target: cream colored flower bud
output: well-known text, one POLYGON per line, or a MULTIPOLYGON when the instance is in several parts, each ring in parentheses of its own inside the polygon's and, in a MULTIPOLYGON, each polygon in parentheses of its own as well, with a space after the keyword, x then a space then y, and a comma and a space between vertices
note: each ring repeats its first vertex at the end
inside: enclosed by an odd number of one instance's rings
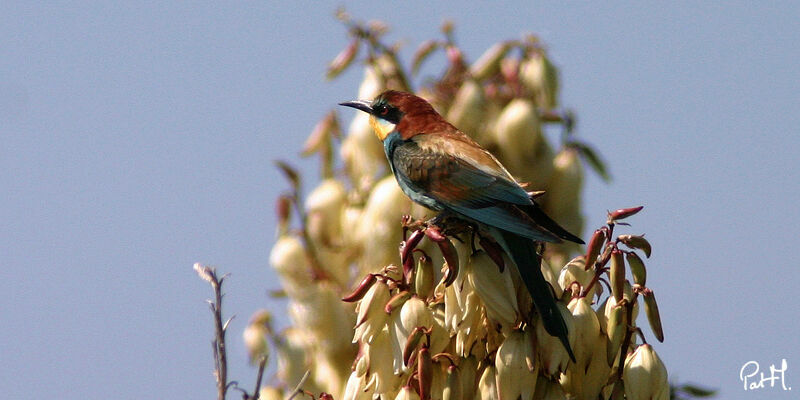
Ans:
POLYGON ((666 400, 669 398, 669 388, 667 371, 665 366, 652 347, 648 344, 644 344, 637 347, 635 351, 627 356, 623 372, 623 377, 626 399, 633 400, 647 399, 666 400))
POLYGON ((343 400, 372 400, 372 390, 365 390, 366 384, 366 380, 364 375, 358 375, 354 370, 350 375, 348 379, 343 397, 343 400))
POLYGON ((531 399, 536 388, 537 372, 533 358, 532 339, 521 331, 515 330, 510 332, 498 349, 495 357, 496 375, 496 382, 499 400, 515 400, 521 395, 523 399, 531 399))
MULTIPOLYGON (((585 270, 585 261, 583 256, 579 256, 574 258, 566 265, 562 269, 558 279, 558 283, 562 290, 566 290, 571 289, 574 282, 576 282, 583 288, 587 287, 594 277, 594 271, 590 270, 585 270)), ((591 290, 586 297, 593 298, 597 292, 599 285, 593 285, 591 290)))
POLYGON ((516 294, 511 275, 512 268, 506 267, 501 274, 498 267, 485 251, 479 251, 470 258, 471 267, 468 278, 485 307, 489 318, 507 326, 512 325, 518 319, 519 309, 516 299, 516 294))
MULTIPOLYGON (((305 374, 309 370, 310 364, 306 356, 306 349, 310 347, 313 340, 309 335, 301 329, 293 328, 288 328, 276 339, 275 346, 277 358, 277 370, 276 375, 281 382, 292 382, 299 383, 305 374)), ((316 392, 317 388, 312 382, 305 389, 316 392)))
POLYGON ((302 299, 308 296, 307 288, 313 284, 311 273, 311 267, 304 247, 301 241, 298 237, 291 235, 285 235, 280 237, 273 247, 270 254, 270 264, 278 273, 281 284, 289 297, 293 299, 302 299))
POLYGON ((305 206, 309 221, 308 231, 311 239, 320 244, 328 246, 337 241, 341 234, 341 217, 345 205, 347 193, 343 184, 335 179, 326 179, 319 184, 308 196, 305 202, 305 206))
POLYGON ((596 342, 596 338, 601 334, 599 322, 595 313, 590 305, 587 297, 581 298, 574 298, 567 307, 571 311, 574 322, 574 328, 576 335, 576 343, 573 349, 576 360, 576 367, 580 369, 585 369, 590 361, 596 342))
POLYGON ((475 400, 493 400, 498 399, 498 393, 496 383, 496 370, 494 365, 487 365, 484 369, 478 382, 478 390, 476 393, 475 400))
POLYGON ((584 398, 592 400, 597 399, 605 386, 609 378, 611 372, 611 368, 606 358, 608 341, 605 334, 601 333, 596 337, 596 343, 592 350, 593 352, 583 380, 583 394, 584 398))
POLYGON ((554 169, 550 181, 547 186, 547 192, 545 197, 544 208, 551 218, 559 222, 568 231, 578 234, 583 230, 583 219, 580 212, 581 208, 581 195, 583 184, 583 170, 577 150, 573 148, 563 148, 555 157, 553 161, 554 169))
POLYGON ((362 214, 357 227, 353 233, 357 238, 362 251, 362 255, 359 260, 359 267, 363 273, 374 272, 380 267, 398 262, 398 245, 402 239, 402 230, 398 227, 400 219, 403 215, 408 213, 411 207, 411 201, 402 191, 393 176, 388 176, 377 183, 371 193, 362 214))
POLYGON ((384 310, 385 306, 390 299, 390 294, 389 289, 386 283, 379 280, 373 284, 365 296, 356 306, 357 314, 355 334, 353 338, 353 343, 360 341, 363 343, 371 343, 378 334, 380 334, 386 325, 388 317, 384 310))
POLYGON ((369 122, 369 114, 358 112, 354 117, 347 131, 347 135, 344 139, 340 148, 340 154, 345 166, 345 170, 355 189, 360 193, 366 193, 374 183, 375 176, 383 170, 387 163, 382 144, 375 136, 369 122))
POLYGON ((386 89, 391 89, 405 91, 410 91, 406 83, 401 79, 402 69, 397 60, 391 53, 384 52, 375 59, 375 64, 379 69, 383 80, 383 84, 386 89))
POLYGON ((522 169, 521 167, 526 164, 528 160, 534 156, 538 143, 542 141, 540 123, 536 109, 531 101, 517 98, 508 103, 498 117, 493 130, 495 140, 500 151, 499 158, 505 162, 512 170, 522 169))
POLYGON ((259 399, 264 400, 284 400, 284 396, 281 390, 275 387, 271 386, 262 386, 259 391, 259 399))
POLYGON ((416 391, 409 386, 403 386, 395 398, 395 400, 420 400, 420 398, 416 391))
POLYGON ((522 61, 520 68, 520 78, 523 84, 532 94, 538 107, 553 108, 557 106, 557 98, 559 86, 557 69, 544 54, 534 52, 529 57, 522 61))
POLYGON ((353 359, 353 353, 345 349, 345 353, 337 356, 329 355, 321 353, 316 354, 312 366, 312 378, 315 384, 323 391, 327 393, 334 394, 338 397, 343 391, 346 385, 353 359))
POLYGON ((395 367, 394 371, 398 373, 407 371, 407 366, 403 366, 403 351, 409 336, 415 328, 420 327, 431 328, 434 324, 434 319, 432 314, 424 302, 418 297, 414 296, 405 302, 399 311, 394 311, 391 316, 389 327, 388 335, 392 345, 393 359, 391 364, 395 367))
POLYGON ((484 52, 479 59, 474 62, 470 67, 470 75, 477 80, 483 80, 495 74, 499 71, 501 61, 505 55, 510 49, 513 43, 508 41, 496 43, 484 52))
POLYGON ((439 303, 440 304, 432 304, 428 306, 432 313, 433 321, 431 328, 432 330, 430 337, 430 350, 432 354, 437 354, 444 351, 450 343, 450 333, 445 324, 445 308, 443 304, 439 303))
POLYGON ((416 293, 422 298, 426 299, 431 296, 434 283, 434 273, 432 261, 427 257, 419 257, 415 265, 414 282, 414 288, 416 293))
POLYGON ((462 358, 458 366, 460 374, 460 380, 462 387, 461 392, 464 400, 470 400, 475 397, 476 389, 476 385, 478 378, 478 360, 476 356, 471 355, 467 357, 462 358))
POLYGON ((358 223, 364 208, 357 206, 350 205, 345 207, 342 213, 342 217, 340 219, 342 223, 341 230, 343 234, 341 238, 342 245, 347 248, 352 248, 356 243, 356 237, 351 233, 358 228, 358 223))
POLYGON ((266 310, 259 310, 252 316, 250 321, 243 332, 243 339, 249 355, 250 363, 257 364, 263 360, 267 360, 270 354, 269 347, 267 340, 267 336, 271 329, 271 314, 266 310))
POLYGON ((376 73, 372 66, 367 66, 364 70, 364 74, 358 90, 358 99, 374 99, 383 89, 376 73))
POLYGON ((605 334, 599 333, 594 338, 583 338, 590 343, 591 352, 586 368, 581 368, 578 364, 567 369, 565 373, 561 375, 560 383, 565 392, 567 392, 571 398, 586 400, 593 400, 597 399, 609 378, 611 369, 605 359, 607 340, 605 334))
POLYGON ((462 400, 464 399, 462 391, 463 386, 461 380, 461 374, 459 369, 455 365, 450 365, 447 369, 445 382, 442 394, 442 400, 462 400))
POLYGON ((379 395, 388 393, 396 388, 400 381, 399 376, 394 374, 392 345, 388 336, 385 332, 375 336, 371 344, 365 344, 368 367, 370 374, 366 384, 366 388, 373 391, 375 395, 379 395))
POLYGON ((306 289, 314 294, 304 301, 290 301, 289 306, 289 316, 296 326, 305 330, 315 338, 317 350, 328 354, 335 354, 343 349, 350 349, 351 343, 350 332, 355 322, 353 318, 352 306, 348 305, 340 300, 341 294, 339 286, 326 280, 306 289))
POLYGON ((456 354, 463 357, 468 355, 476 342, 485 337, 486 333, 482 315, 484 309, 474 289, 470 288, 466 294, 462 295, 463 299, 462 313, 463 319, 456 329, 456 338, 455 340, 456 354))
MULTIPOLYGON (((536 344, 535 349, 541 364, 540 370, 543 375, 550 378, 557 378, 561 372, 565 370, 570 362, 570 357, 559 338, 550 335, 545 329, 540 317, 537 315, 535 327, 535 332, 536 344)), ((557 301, 557 305, 566 324, 568 331, 568 340, 572 349, 576 349, 576 333, 572 314, 563 303, 557 301)))
POLYGON ((549 379, 538 379, 534 399, 549 400, 562 400, 567 398, 566 394, 558 382, 553 381, 549 379))
MULTIPOLYGON (((513 173, 522 182, 527 183, 528 190, 542 190, 549 191, 548 185, 551 183, 554 169, 554 161, 555 153, 552 147, 546 138, 543 135, 538 142, 533 153, 527 156, 523 161, 522 165, 518 166, 514 166, 513 173)), ((543 201, 548 197, 546 192, 543 201)))
POLYGON ((462 85, 456 94, 452 104, 447 112, 446 119, 460 130, 482 144, 485 139, 478 136, 484 131, 482 127, 485 123, 486 110, 486 100, 483 93, 483 89, 479 83, 473 80, 467 80, 462 85))

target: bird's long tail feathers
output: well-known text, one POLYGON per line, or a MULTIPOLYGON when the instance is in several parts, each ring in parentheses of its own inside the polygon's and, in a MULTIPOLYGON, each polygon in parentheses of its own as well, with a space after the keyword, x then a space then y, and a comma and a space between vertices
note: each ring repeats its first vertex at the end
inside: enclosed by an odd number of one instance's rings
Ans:
POLYGON ((504 231, 494 229, 493 236, 509 255, 516 265, 520 275, 530 294, 536 309, 540 315, 546 331, 551 335, 559 338, 574 363, 575 358, 568 340, 568 328, 552 294, 552 290, 541 272, 541 256, 537 254, 533 241, 529 239, 504 231))
POLYGON ((538 204, 533 204, 535 205, 522 207, 523 210, 538 224, 559 238, 565 240, 580 244, 584 244, 583 240, 568 231, 552 219, 542 210, 538 204))

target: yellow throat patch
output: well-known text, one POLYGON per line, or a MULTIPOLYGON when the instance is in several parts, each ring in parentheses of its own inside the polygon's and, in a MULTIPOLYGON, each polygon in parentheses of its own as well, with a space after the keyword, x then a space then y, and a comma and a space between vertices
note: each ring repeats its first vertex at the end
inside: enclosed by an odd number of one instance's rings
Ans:
POLYGON ((376 117, 371 114, 369 119, 370 125, 374 131, 377 137, 382 141, 395 129, 395 124, 382 119, 376 117))

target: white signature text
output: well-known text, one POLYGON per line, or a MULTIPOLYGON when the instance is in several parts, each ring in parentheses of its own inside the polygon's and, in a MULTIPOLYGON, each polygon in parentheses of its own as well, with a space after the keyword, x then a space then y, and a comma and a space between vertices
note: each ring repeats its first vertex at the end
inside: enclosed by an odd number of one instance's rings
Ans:
POLYGON ((791 390, 791 387, 786 387, 785 377, 785 373, 787 369, 787 363, 786 359, 781 359, 780 368, 776 368, 774 364, 770 365, 769 370, 769 376, 765 376, 764 372, 759 370, 761 369, 757 361, 749 361, 743 365, 740 371, 740 381, 742 381, 744 390, 753 390, 765 388, 765 383, 769 383, 769 387, 774 387, 779 380, 782 390, 791 390))

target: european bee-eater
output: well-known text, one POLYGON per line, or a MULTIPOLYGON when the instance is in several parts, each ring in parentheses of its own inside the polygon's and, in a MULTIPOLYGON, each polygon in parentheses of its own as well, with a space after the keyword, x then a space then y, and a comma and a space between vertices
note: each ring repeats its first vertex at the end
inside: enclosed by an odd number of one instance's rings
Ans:
POLYGON ((546 215, 494 156, 441 117, 427 101, 410 93, 391 90, 384 92, 371 101, 359 100, 339 103, 369 113, 371 125, 383 145, 392 170, 400 187, 412 200, 438 212, 446 213, 476 224, 500 245, 516 265, 548 333, 560 339, 573 361, 574 357, 568 341, 567 327, 553 297, 552 290, 542 275, 535 242, 559 242, 563 239, 582 244, 582 240, 567 231, 546 215))

